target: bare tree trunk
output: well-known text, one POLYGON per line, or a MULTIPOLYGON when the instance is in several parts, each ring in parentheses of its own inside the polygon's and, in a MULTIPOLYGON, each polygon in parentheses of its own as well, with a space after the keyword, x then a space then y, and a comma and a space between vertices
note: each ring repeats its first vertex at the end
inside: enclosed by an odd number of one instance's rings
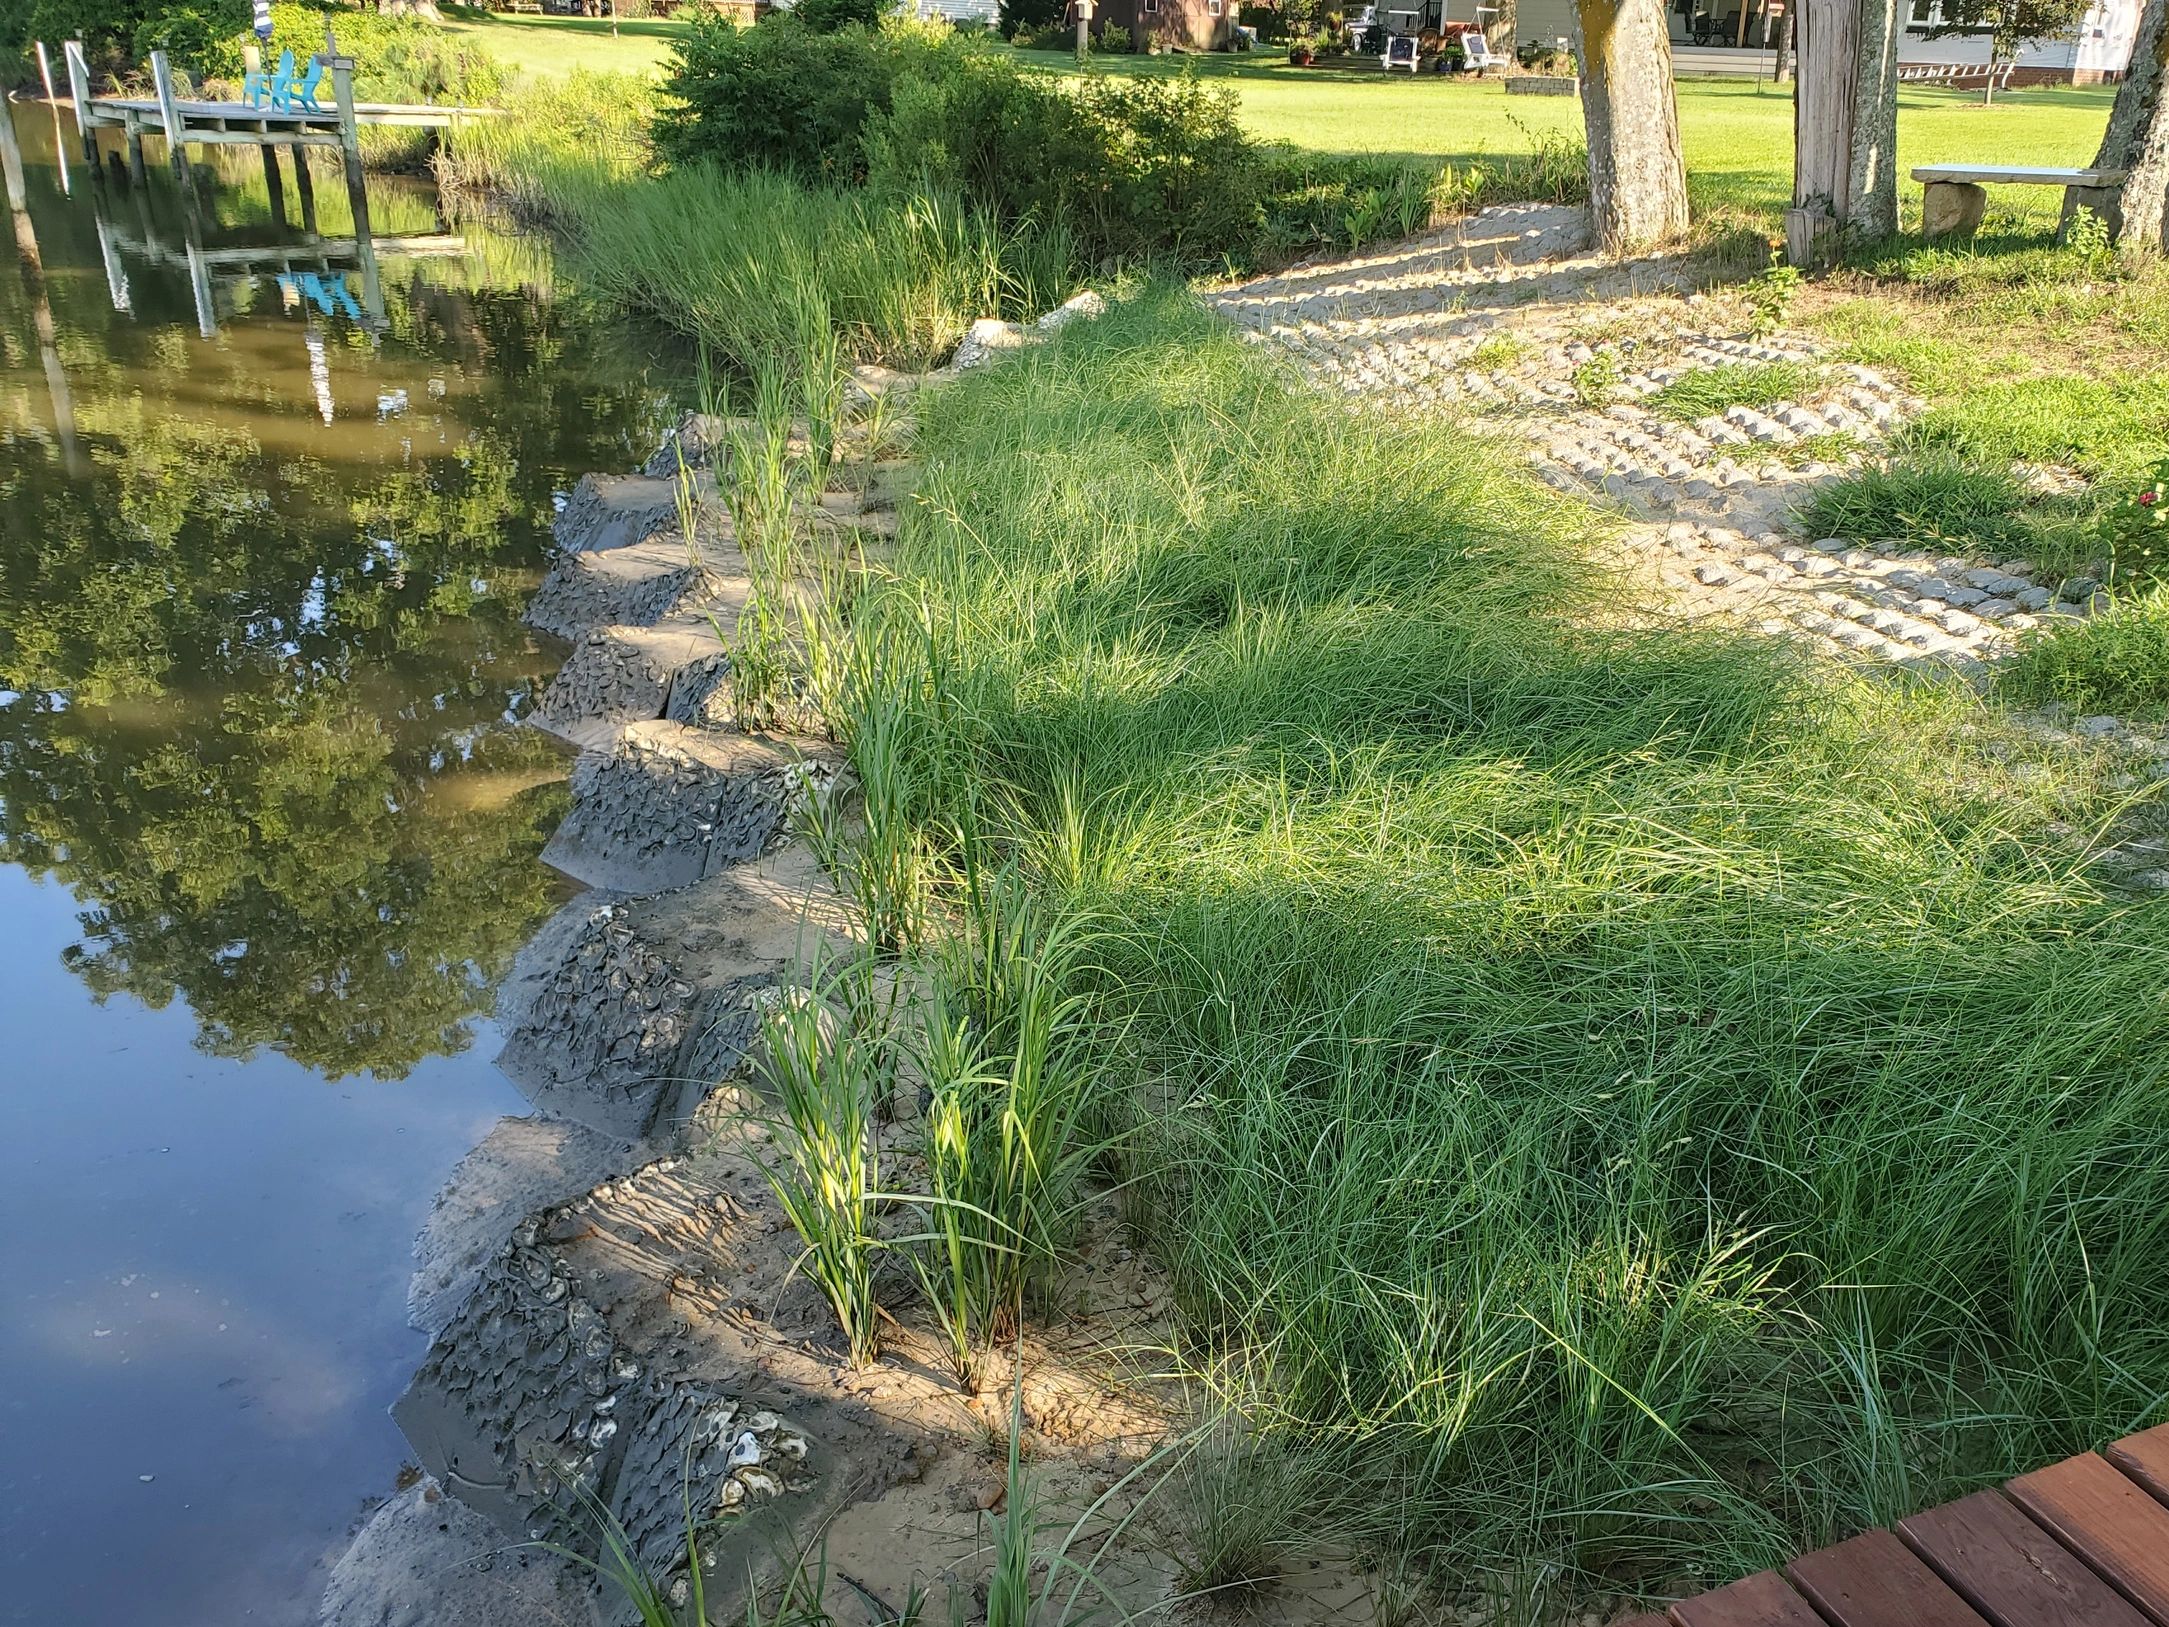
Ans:
POLYGON ((1840 217, 1855 235, 1871 240, 1895 235, 1899 225, 1897 197, 1897 60, 1903 25, 1899 0, 1850 0, 1858 6, 1857 64, 1854 85, 1848 202, 1840 217))
POLYGON ((1518 25, 1517 0, 1497 0, 1495 13, 1483 29, 1487 42, 1493 51, 1511 57, 1516 49, 1516 36, 1518 25))
POLYGON ((1688 227, 1688 212, 1669 39, 1662 0, 1576 0, 1581 92, 1588 140, 1592 223, 1600 246, 1608 253, 1618 253, 1677 236, 1688 227))
POLYGON ((2105 216, 2119 245, 2129 251, 2156 254, 2169 252, 2169 109, 2163 108, 2163 88, 2169 80, 2169 0, 2148 0, 2141 13, 2128 72, 2120 85, 2094 167, 2128 171, 2119 196, 2111 189, 2099 189, 2082 196, 2067 195, 2066 214, 2082 202, 2105 216))

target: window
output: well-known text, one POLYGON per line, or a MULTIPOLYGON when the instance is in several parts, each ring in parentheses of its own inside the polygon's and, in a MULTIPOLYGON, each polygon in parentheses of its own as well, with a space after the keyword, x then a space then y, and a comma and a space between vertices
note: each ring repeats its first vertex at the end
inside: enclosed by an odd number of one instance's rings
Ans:
POLYGON ((1223 15, 1223 0, 1208 0, 1207 11, 1210 16, 1217 17, 1223 15))
POLYGON ((1913 0, 1910 13, 1912 23, 1921 26, 1930 26, 1938 21, 1939 6, 1936 0, 1913 0))
POLYGON ((1160 9, 1160 0, 1144 0, 1144 11, 1148 14, 1156 14, 1160 9))

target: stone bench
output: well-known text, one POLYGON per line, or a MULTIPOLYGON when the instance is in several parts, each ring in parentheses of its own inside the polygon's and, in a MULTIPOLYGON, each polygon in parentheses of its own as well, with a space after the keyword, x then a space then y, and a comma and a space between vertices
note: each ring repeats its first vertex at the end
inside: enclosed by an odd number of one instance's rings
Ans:
POLYGON ((2127 176, 2124 170, 1991 165, 1987 166, 1921 166, 1910 171, 1913 179, 1924 184, 1924 233, 1929 239, 1953 233, 1969 235, 1978 229, 1985 213, 1988 185, 2008 184, 2058 186, 2066 189, 2065 219, 2081 204, 2109 216, 2115 207, 2116 191, 2127 176))

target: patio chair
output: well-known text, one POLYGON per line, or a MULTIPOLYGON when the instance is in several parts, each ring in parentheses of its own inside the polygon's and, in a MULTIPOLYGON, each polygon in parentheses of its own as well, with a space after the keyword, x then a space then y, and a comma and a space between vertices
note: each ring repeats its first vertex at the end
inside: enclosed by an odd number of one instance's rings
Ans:
POLYGON ((274 106, 281 106, 290 89, 295 69, 295 59, 291 49, 282 51, 276 72, 268 75, 260 69, 244 74, 242 98, 249 106, 263 107, 267 100, 274 106))
POLYGON ((297 83, 293 85, 287 99, 283 104, 275 103, 287 111, 322 112, 316 98, 327 72, 321 57, 311 58, 307 74, 297 83))
POLYGON ((1480 29, 1470 29, 1462 33, 1460 41, 1465 53, 1468 69, 1479 75, 1493 68, 1503 69, 1506 58, 1492 51, 1485 36, 1480 29))
POLYGON ((1414 35, 1396 35, 1389 38, 1381 58, 1383 68, 1388 72, 1397 67, 1405 67, 1413 75, 1418 69, 1419 43, 1414 35))

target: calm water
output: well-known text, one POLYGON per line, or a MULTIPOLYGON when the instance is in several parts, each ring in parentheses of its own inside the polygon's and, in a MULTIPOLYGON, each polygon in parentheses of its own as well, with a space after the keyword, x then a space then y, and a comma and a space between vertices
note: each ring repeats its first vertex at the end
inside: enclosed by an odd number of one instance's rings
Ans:
MULTIPOLYGON (((425 1347, 403 1315, 412 1240, 447 1172, 517 1097, 490 1064, 492 988, 524 936, 560 894, 534 857, 563 803, 563 762, 539 734, 515 725, 556 659, 519 625, 556 493, 587 468, 627 466, 653 444, 667 368, 642 377, 637 346, 555 299, 531 248, 453 252, 425 189, 372 183, 381 319, 358 270, 284 285, 223 251, 282 242, 255 156, 184 193, 161 172, 146 191, 90 182, 76 153, 65 193, 45 108, 18 106, 28 211, 13 211, 16 266, 0 276, 0 1375, 0 1621, 310 1622, 326 1569, 366 1506, 391 1489, 405 1452, 386 1413, 425 1347)), ((349 230, 340 187, 318 179, 324 233, 349 230)))

